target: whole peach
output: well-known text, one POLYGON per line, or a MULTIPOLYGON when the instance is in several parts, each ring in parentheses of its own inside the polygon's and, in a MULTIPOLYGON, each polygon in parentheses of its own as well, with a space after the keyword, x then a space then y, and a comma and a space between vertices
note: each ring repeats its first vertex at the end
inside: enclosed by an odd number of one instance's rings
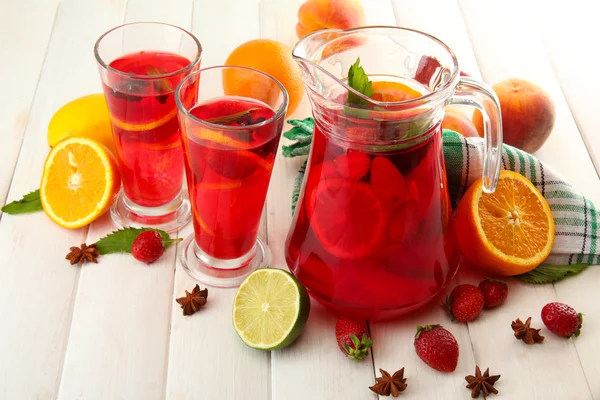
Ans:
MULTIPOLYGON (((531 82, 517 78, 512 78, 495 84, 493 88, 499 98, 502 115, 503 133, 504 143, 508 144, 531 153, 540 149, 551 133, 555 122, 555 106, 549 95, 539 86, 531 82)), ((483 136, 483 125, 481 113, 477 110, 473 116, 473 121, 480 136, 483 136)))
POLYGON ((454 109, 450 105, 445 110, 445 114, 442 123, 442 129, 449 129, 457 132, 466 137, 479 137, 476 127, 473 123, 466 115, 459 111, 454 109))
POLYGON ((332 28, 335 29, 349 29, 358 27, 364 25, 365 21, 365 15, 361 3, 357 0, 308 0, 302 4, 298 12, 298 22, 296 26, 296 34, 299 39, 315 31, 332 28))

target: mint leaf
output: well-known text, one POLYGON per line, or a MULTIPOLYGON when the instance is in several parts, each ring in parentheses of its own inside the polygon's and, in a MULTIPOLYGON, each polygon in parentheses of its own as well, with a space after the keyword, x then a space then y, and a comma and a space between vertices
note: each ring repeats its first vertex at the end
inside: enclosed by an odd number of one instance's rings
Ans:
POLYGON ((586 269, 590 265, 586 264, 572 264, 574 265, 546 266, 539 266, 533 270, 524 274, 517 275, 516 278, 528 284, 545 284, 555 282, 563 279, 568 276, 575 275, 586 269))
POLYGON ((2 207, 2 212, 9 214, 22 214, 35 212, 42 211, 42 207, 40 198, 39 189, 22 196, 24 197, 19 200, 14 201, 2 207))
MULTIPOLYGON (((350 87, 368 97, 372 97, 373 93, 372 84, 364 70, 360 65, 360 58, 357 58, 356 62, 350 67, 348 74, 348 84, 350 87)), ((351 91, 348 91, 348 95, 346 101, 347 105, 364 106, 369 105, 368 102, 351 91)))
POLYGON ((102 238, 96 242, 96 246, 101 255, 106 254, 124 252, 130 253, 133 242, 140 233, 150 230, 154 230, 160 234, 163 239, 163 245, 167 248, 174 243, 181 241, 181 238, 171 239, 168 233, 158 229, 148 228, 125 228, 113 232, 102 238))

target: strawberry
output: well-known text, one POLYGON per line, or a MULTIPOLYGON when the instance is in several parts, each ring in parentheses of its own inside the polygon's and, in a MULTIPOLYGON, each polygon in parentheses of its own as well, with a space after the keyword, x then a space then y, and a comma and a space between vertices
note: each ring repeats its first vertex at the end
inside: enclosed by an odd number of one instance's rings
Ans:
POLYGON ((131 252, 134 258, 145 263, 150 264, 156 261, 163 254, 165 250, 162 237, 159 233, 153 230, 148 230, 139 234, 134 241, 132 245, 131 252))
POLYGON ((428 325, 426 326, 418 326, 414 342, 415 351, 420 358, 428 365, 434 369, 443 372, 451 372, 455 370, 458 362, 459 351, 458 344, 454 336, 440 325, 428 325))
POLYGON ((368 350, 373 344, 372 340, 368 337, 366 324, 364 322, 360 322, 343 317, 342 317, 336 321, 336 338, 339 348, 350 358, 358 362, 368 355, 368 350))
POLYGON ((497 306, 501 304, 506 300, 508 293, 508 287, 505 282, 488 278, 479 283, 479 287, 484 297, 484 308, 489 309, 497 306))
POLYGON ((455 287, 446 301, 447 310, 453 321, 466 322, 474 320, 479 314, 483 308, 484 304, 484 297, 480 289, 474 285, 466 284, 462 284, 455 287))
POLYGON ((441 70, 441 64, 436 58, 429 56, 423 55, 419 61, 417 68, 414 78, 416 81, 427 86, 430 82, 433 76, 441 70))
POLYGON ((550 331, 557 335, 566 337, 579 336, 583 321, 582 313, 577 313, 573 308, 563 303, 554 302, 545 305, 542 310, 541 315, 543 322, 550 331))

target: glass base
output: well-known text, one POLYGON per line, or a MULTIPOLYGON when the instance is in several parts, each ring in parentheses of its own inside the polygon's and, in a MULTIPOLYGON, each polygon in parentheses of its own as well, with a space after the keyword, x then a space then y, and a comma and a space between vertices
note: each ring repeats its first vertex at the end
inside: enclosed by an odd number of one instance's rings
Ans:
POLYGON ((192 278, 205 285, 214 287, 227 288, 238 287, 244 280, 249 275, 255 270, 269 266, 271 259, 269 250, 265 243, 259 238, 257 238, 256 245, 250 252, 243 256, 236 259, 221 259, 215 258, 207 254, 198 247, 194 238, 194 234, 190 234, 179 246, 180 250, 179 257, 181 263, 184 269, 192 278))
POLYGON ((188 195, 184 189, 173 201, 163 206, 157 207, 146 207, 140 206, 131 201, 121 189, 117 199, 111 208, 111 218, 114 224, 119 228, 130 227, 149 227, 163 230, 169 233, 175 232, 189 223, 192 218, 191 209, 188 195))

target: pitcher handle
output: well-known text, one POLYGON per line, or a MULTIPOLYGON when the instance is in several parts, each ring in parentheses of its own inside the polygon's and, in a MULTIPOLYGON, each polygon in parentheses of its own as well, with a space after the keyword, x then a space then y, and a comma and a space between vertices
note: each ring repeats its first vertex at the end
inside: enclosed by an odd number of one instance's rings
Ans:
POLYGON ((501 165, 502 149, 502 122, 500 104, 498 99, 491 87, 480 81, 467 77, 461 77, 456 89, 455 94, 450 100, 450 104, 468 105, 476 108, 481 111, 484 128, 484 139, 485 143, 483 165, 483 191, 486 193, 493 193, 496 188, 501 165))

